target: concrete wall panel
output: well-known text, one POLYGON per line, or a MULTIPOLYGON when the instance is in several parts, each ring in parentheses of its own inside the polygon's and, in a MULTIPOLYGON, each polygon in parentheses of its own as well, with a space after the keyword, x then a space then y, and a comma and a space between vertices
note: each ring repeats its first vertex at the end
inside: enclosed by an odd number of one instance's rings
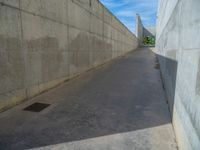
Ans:
POLYGON ((68 14, 69 18, 68 16, 69 23, 70 25, 86 31, 90 31, 90 13, 87 11, 82 7, 81 7, 75 3, 71 1, 68 1, 68 14))
POLYGON ((104 14, 103 19, 104 17, 104 22, 109 23, 107 24, 111 24, 112 20, 112 15, 105 7, 103 13, 104 14))
POLYGON ((64 66, 68 64, 67 53, 67 45, 68 41, 67 37, 67 26, 60 24, 50 20, 43 19, 37 16, 33 16, 32 14, 22 13, 23 36, 25 53, 27 59, 25 63, 27 72, 27 86, 38 84, 50 81, 56 78, 62 77, 68 75, 67 70, 64 66))
POLYGON ((0 0, 0 3, 14 7, 19 8, 20 6, 20 0, 0 0))
POLYGON ((24 84, 25 71, 24 68, 24 60, 22 46, 21 32, 20 11, 3 6, 1 6, 0 11, 0 19, 1 23, 0 32, 0 80, 0 93, 2 94, 7 92, 10 91, 23 88, 24 84))
POLYGON ((103 32, 104 30, 104 35, 103 36, 108 38, 111 39, 112 37, 112 28, 109 24, 105 23, 104 22, 103 32))
POLYGON ((1 5, 0 6, 0 20, 1 24, 0 29, 0 86, 0 111, 4 110, 34 96, 59 84, 87 70, 111 60, 129 51, 136 49, 138 45, 136 36, 125 27, 97 0, 11 0, 0 0, 1 5))
POLYGON ((198 93, 199 81, 199 75, 200 43, 199 38, 195 35, 199 34, 199 24, 200 20, 199 13, 200 0, 187 1, 189 0, 161 0, 159 6, 157 26, 157 32, 158 38, 156 43, 158 51, 157 52, 161 67, 162 74, 164 81, 165 89, 166 89, 171 112, 173 119, 173 123, 175 130, 180 150, 198 150, 200 146, 200 121, 199 117, 200 113, 199 106, 200 108, 200 97, 198 93))
POLYGON ((20 0, 21 9, 22 9, 29 12, 34 14, 37 15, 41 16, 45 18, 46 17, 53 20, 67 24, 67 20, 68 0, 47 0, 30 0, 32 1, 26 0, 20 0))
POLYGON ((99 34, 97 35, 103 36, 103 21, 99 19, 99 18, 95 16, 91 16, 90 28, 92 33, 99 34))
POLYGON ((200 41, 198 37, 195 38, 194 36, 196 36, 200 35, 200 30, 199 26, 200 22, 200 18, 199 11, 200 1, 196 0, 192 0, 194 1, 192 2, 186 0, 182 0, 184 1, 180 4, 182 8, 181 9, 182 16, 185 16, 180 18, 180 22, 181 26, 180 31, 180 44, 183 49, 199 49, 200 47, 200 41), (194 38, 191 38, 192 37, 194 38))

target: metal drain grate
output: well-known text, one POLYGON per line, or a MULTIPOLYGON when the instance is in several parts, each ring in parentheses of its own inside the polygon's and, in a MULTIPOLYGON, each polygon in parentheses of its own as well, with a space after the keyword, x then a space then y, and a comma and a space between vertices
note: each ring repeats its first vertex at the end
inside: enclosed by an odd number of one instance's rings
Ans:
POLYGON ((26 111, 39 112, 48 107, 49 105, 50 107, 50 104, 40 103, 34 103, 29 106, 23 109, 24 110, 26 111))

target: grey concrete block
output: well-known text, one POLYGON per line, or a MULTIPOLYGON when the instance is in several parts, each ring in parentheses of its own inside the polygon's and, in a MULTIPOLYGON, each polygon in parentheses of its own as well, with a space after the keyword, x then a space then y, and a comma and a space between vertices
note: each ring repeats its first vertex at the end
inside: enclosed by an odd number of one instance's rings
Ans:
POLYGON ((86 31, 90 31, 90 13, 83 8, 78 5, 75 3, 71 1, 69 1, 68 4, 69 4, 68 11, 68 15, 69 23, 70 25, 86 31))
POLYGON ((77 51, 77 67, 79 71, 79 72, 83 72, 88 69, 90 68, 90 51, 86 50, 82 51, 77 51))
POLYGON ((0 74, 1 77, 0 82, 1 86, 0 87, 0 92, 1 94, 10 91, 17 89, 20 89, 24 87, 25 81, 24 61, 23 54, 22 52, 0 52, 0 65, 1 69, 0 74))
POLYGON ((77 51, 70 51, 69 54, 69 73, 70 77, 73 77, 79 73, 79 71, 77 67, 77 51))
POLYGON ((22 47, 21 42, 22 42, 21 37, 21 30, 20 13, 19 11, 14 9, 10 9, 9 7, 0 6, 0 21, 1 23, 0 32, 0 77, 1 75, 0 82, 0 93, 4 93, 8 91, 10 91, 14 89, 18 89, 23 88, 24 84, 24 59, 22 47))
POLYGON ((68 56, 68 52, 59 52, 57 53, 43 53, 42 56, 42 80, 43 82, 47 82, 64 77, 67 77, 68 75, 68 62, 69 64, 68 56))
POLYGON ((91 38, 89 33, 78 29, 77 28, 69 27, 69 51, 86 51, 84 50, 88 51, 90 48, 91 41, 90 37, 91 38))
POLYGON ((24 53, 27 55, 26 59, 27 85, 32 85, 40 83, 49 81, 68 74, 67 71, 68 60, 66 55, 68 50, 67 46, 68 46, 67 26, 54 22, 51 21, 47 19, 44 19, 40 17, 25 13, 22 13, 23 25, 23 33, 24 47, 27 51, 24 53))
POLYGON ((110 12, 105 8, 104 9, 104 13, 103 11, 104 15, 104 21, 109 24, 111 25, 112 21, 112 16, 110 12))
POLYGON ((199 10, 200 2, 199 0, 195 0, 191 1, 184 0, 180 2, 181 7, 181 11, 180 24, 181 24, 180 29, 180 38, 181 46, 182 48, 187 50, 194 49, 199 49, 200 47, 200 42, 199 38, 195 38, 194 36, 200 34, 200 30, 199 25, 200 19, 199 10))
POLYGON ((0 2, 1 2, 9 6, 15 7, 18 8, 20 7, 20 0, 0 0, 0 2))
POLYGON ((91 32, 97 34, 101 36, 103 36, 103 21, 98 18, 95 16, 91 16, 90 29, 91 32))
POLYGON ((159 39, 161 35, 169 20, 170 19, 173 12, 175 8, 178 4, 178 2, 181 2, 178 0, 162 0, 162 4, 160 1, 158 8, 158 12, 159 10, 157 17, 158 17, 157 22, 157 28, 156 26, 157 34, 156 32, 157 36, 157 39, 159 39), (167 9, 167 13, 166 11, 167 9))
POLYGON ((104 35, 104 37, 110 38, 111 40, 112 36, 112 27, 106 23, 102 24, 104 25, 103 29, 104 35))
POLYGON ((168 1, 166 0, 161 3, 159 7, 157 33, 158 37, 157 41, 157 45, 161 67, 161 69, 170 106, 171 111, 173 118, 173 122, 178 139, 179 147, 181 149, 191 149, 198 150, 200 145, 200 131, 199 124, 200 120, 198 116, 200 115, 199 106, 200 106, 199 99, 200 101, 199 92, 199 63, 200 53, 199 46, 200 42, 196 36, 199 32, 198 24, 199 16, 198 10, 200 4, 198 0, 190 1, 185 0, 181 1, 168 1))
POLYGON ((115 28, 112 28, 112 38, 113 40, 117 40, 118 38, 118 34, 117 36, 118 32, 115 28))
POLYGON ((103 3, 102 5, 99 1, 98 10, 98 15, 101 20, 103 20, 104 14, 104 8, 103 3))
POLYGON ((69 35, 69 39, 70 63, 69 61, 70 69, 70 75, 72 75, 80 72, 84 70, 85 70, 90 67, 90 56, 91 42, 91 38, 89 33, 85 32, 75 28, 71 28, 70 26, 69 35))
POLYGON ((41 17, 30 15, 32 14, 22 13, 23 30, 24 38, 25 40, 30 42, 32 40, 37 40, 39 41, 39 39, 44 40, 39 42, 38 43, 42 44, 46 50, 47 51, 53 51, 56 49, 60 49, 57 51, 65 51, 67 50, 68 42, 68 37, 67 32, 68 34, 68 28, 67 26, 50 20, 41 18, 41 17), (47 39, 45 42, 45 38, 47 39))
POLYGON ((99 19, 103 20, 104 12, 104 6, 97 0, 91 0, 91 12, 95 17, 96 15, 99 19))
POLYGON ((99 9, 98 11, 99 7, 99 2, 96 0, 92 0, 91 2, 91 6, 92 10, 91 8, 93 15, 98 16, 98 15, 99 11, 98 13, 99 9))
POLYGON ((179 139, 178 142, 178 148, 181 149, 189 150, 193 150, 193 149, 187 137, 187 135, 192 135, 193 133, 193 136, 195 132, 191 132, 195 130, 191 128, 190 127, 190 132, 189 134, 185 128, 186 124, 184 123, 188 122, 187 125, 188 126, 190 122, 189 119, 188 115, 183 106, 181 102, 179 96, 178 98, 178 94, 176 94, 176 101, 175 101, 177 105, 178 109, 175 107, 174 106, 173 121, 174 127, 176 135, 176 138, 179 139), (183 119, 184 117, 184 121, 183 123, 183 119), (181 109, 181 114, 180 112, 181 109))
POLYGON ((118 21, 117 21, 115 16, 112 16, 112 20, 111 24, 112 26, 117 28, 118 24, 118 21))
POLYGON ((67 24, 68 23, 67 21, 68 13, 67 15, 68 5, 68 0, 47 0, 30 0, 32 1, 26 0, 20 0, 21 8, 22 9, 26 11, 30 12, 37 15, 48 18, 54 20, 67 24))
POLYGON ((82 7, 87 8, 87 9, 91 7, 91 3, 90 0, 71 0, 75 3, 76 3, 82 7))
POLYGON ((180 13, 181 8, 182 7, 178 6, 174 13, 174 15, 170 18, 170 22, 164 31, 163 35, 164 34, 166 34, 166 37, 164 41, 163 40, 164 44, 164 50, 178 50, 180 46, 179 43, 180 45, 180 22, 179 17, 180 19, 180 15, 181 11, 180 13))
POLYGON ((0 0, 1 3, 7 4, 0 6, 0 20, 1 24, 0 29, 0 74, 2 78, 0 80, 0 94, 12 92, 12 96, 7 96, 6 100, 8 102, 0 104, 0 111, 5 109, 22 101, 27 98, 30 98, 44 91, 57 85, 65 80, 83 72, 86 70, 106 62, 132 49, 130 46, 135 40, 135 49, 137 46, 137 39, 130 39, 133 35, 97 0, 60 0, 56 1, 52 0, 46 1, 48 0, 0 0), (15 92, 19 89, 22 91, 26 91, 24 96, 23 92, 15 92), (123 31, 125 35, 122 34, 123 31))

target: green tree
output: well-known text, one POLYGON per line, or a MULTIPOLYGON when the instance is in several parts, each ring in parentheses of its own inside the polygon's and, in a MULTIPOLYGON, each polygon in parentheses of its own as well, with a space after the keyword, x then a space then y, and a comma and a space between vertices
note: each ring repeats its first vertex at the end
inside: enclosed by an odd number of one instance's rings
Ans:
POLYGON ((143 43, 146 45, 155 45, 155 37, 145 36, 147 37, 144 37, 143 43))

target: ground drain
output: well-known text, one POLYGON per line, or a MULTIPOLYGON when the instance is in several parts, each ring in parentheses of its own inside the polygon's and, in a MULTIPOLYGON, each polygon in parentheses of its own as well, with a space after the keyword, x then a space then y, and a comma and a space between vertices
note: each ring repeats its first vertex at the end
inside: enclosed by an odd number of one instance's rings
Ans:
POLYGON ((24 110, 26 111, 39 112, 48 107, 49 105, 50 107, 50 104, 40 103, 34 103, 29 106, 23 109, 24 110))

